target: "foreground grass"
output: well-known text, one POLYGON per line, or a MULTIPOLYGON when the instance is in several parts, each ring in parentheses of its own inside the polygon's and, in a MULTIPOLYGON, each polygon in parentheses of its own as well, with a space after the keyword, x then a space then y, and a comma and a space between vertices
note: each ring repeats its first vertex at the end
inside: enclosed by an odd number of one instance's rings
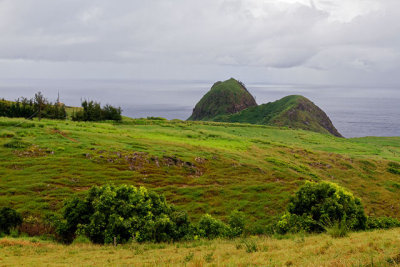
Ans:
POLYGON ((187 211, 194 220, 206 212, 223 219, 234 209, 243 210, 255 227, 262 228, 275 216, 283 212, 290 196, 305 181, 332 181, 348 189, 361 198, 368 215, 384 215, 400 218, 400 166, 400 137, 384 138, 373 137, 346 139, 305 131, 263 126, 239 124, 125 119, 122 123, 94 123, 46 120, 38 121, 27 121, 20 119, 0 118, 0 206, 14 207, 26 217, 30 215, 41 217, 47 212, 56 211, 62 206, 62 201, 74 194, 78 194, 92 186, 110 183, 121 184, 143 185, 165 195, 168 201, 187 211))
POLYGON ((134 244, 120 245, 116 247, 87 244, 75 244, 67 246, 35 239, 24 239, 4 238, 0 239, 0 265, 5 266, 21 265, 36 266, 103 266, 107 265, 118 266, 229 266, 334 266, 397 266, 400 262, 400 229, 393 229, 368 232, 352 233, 347 238, 334 239, 325 234, 303 237, 299 235, 280 240, 267 237, 254 237, 245 239, 227 240, 200 240, 191 242, 171 244, 134 244))

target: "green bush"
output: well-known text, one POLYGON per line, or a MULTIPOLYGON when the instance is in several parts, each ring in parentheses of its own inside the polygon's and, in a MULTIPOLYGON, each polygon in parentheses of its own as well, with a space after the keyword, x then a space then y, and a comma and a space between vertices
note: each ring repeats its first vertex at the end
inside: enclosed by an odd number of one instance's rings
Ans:
POLYGON ((123 185, 119 186, 108 185, 100 187, 93 187, 88 191, 83 199, 75 197, 64 204, 63 211, 63 220, 57 224, 57 233, 63 237, 64 241, 70 242, 74 239, 75 235, 85 235, 94 243, 113 243, 115 236, 117 243, 123 243, 133 239, 139 242, 150 241, 156 242, 181 240, 187 237, 194 232, 186 213, 176 210, 175 206, 168 205, 164 197, 157 194, 142 187, 138 188, 131 186, 123 185))
POLYGON ((276 225, 277 231, 283 233, 290 232, 294 232, 302 230, 309 232, 322 232, 326 230, 325 228, 336 223, 340 223, 346 219, 346 224, 349 230, 360 230, 366 228, 366 218, 361 201, 343 188, 335 184, 327 182, 316 183, 308 182, 302 186, 290 200, 287 210, 287 213, 283 215, 276 225))
POLYGON ((242 212, 235 210, 230 214, 228 223, 229 225, 229 236, 232 237, 237 237, 243 234, 245 227, 245 214, 242 212))
POLYGON ((77 121, 98 121, 107 120, 122 121, 121 111, 122 112, 121 108, 116 108, 110 105, 105 105, 102 109, 100 103, 92 101, 86 101, 86 100, 81 103, 83 109, 78 111, 74 111, 72 115, 72 120, 77 121))
POLYGON ((0 209, 0 233, 10 234, 10 230, 22 224, 22 216, 17 212, 15 210, 8 207, 4 207, 0 209))
POLYGON ((229 234, 229 230, 230 230, 228 226, 220 220, 212 217, 212 216, 208 214, 204 214, 201 218, 198 224, 198 234, 202 237, 209 238, 207 239, 212 239, 220 237, 227 237, 229 234))
POLYGON ((49 102, 40 92, 36 93, 34 98, 28 99, 23 97, 13 102, 10 101, 0 100, 0 116, 11 117, 19 117, 30 118, 37 117, 39 118, 57 119, 65 120, 67 116, 65 105, 59 102, 53 103, 49 102))
POLYGON ((301 231, 309 232, 313 232, 313 229, 315 229, 319 227, 318 223, 312 219, 311 215, 304 214, 301 216, 287 212, 280 218, 280 220, 276 223, 274 231, 278 233, 279 234, 294 233, 303 232, 301 231))
POLYGON ((387 229, 396 227, 400 227, 400 221, 397 219, 389 217, 368 217, 367 222, 367 229, 387 229))

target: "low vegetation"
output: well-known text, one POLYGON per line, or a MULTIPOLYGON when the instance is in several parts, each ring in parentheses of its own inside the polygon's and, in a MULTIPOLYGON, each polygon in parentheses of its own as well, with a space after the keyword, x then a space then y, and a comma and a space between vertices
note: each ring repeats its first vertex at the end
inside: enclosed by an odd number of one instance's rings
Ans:
POLYGON ((31 99, 24 98, 18 99, 13 102, 4 100, 0 100, 0 116, 15 118, 13 117, 31 118, 29 119, 36 117, 40 119, 43 118, 65 120, 67 116, 65 105, 57 101, 56 103, 52 103, 39 92, 31 99))
POLYGON ((232 239, 216 239, 212 240, 204 239, 174 243, 142 243, 130 242, 123 245, 93 245, 82 239, 78 242, 68 245, 64 245, 36 237, 32 238, 0 238, 0 264, 6 266, 23 264, 30 266, 56 265, 61 266, 102 266, 106 265, 119 266, 123 265, 132 266, 308 266, 396 266, 400 264, 399 246, 400 234, 400 228, 388 230, 379 230, 364 232, 349 233, 347 237, 341 238, 334 238, 327 234, 309 235, 301 235, 301 234, 271 237, 263 236, 232 239))
POLYGON ((239 236, 244 232, 245 218, 243 213, 234 210, 230 216, 228 225, 208 214, 203 215, 198 224, 191 223, 186 212, 177 210, 174 205, 168 205, 164 197, 143 187, 138 188, 124 185, 118 186, 106 185, 101 187, 93 187, 86 193, 84 198, 75 197, 65 202, 62 211, 62 218, 58 219, 56 215, 52 221, 56 228, 56 233, 65 242, 70 243, 77 237, 85 236, 95 243, 101 244, 118 243, 125 243, 133 240, 139 242, 168 242, 184 240, 192 240, 202 237, 210 239, 221 237, 227 237, 231 238, 239 236))
POLYGON ((22 224, 22 216, 17 212, 13 209, 8 207, 4 207, 0 209, 0 234, 10 234, 10 230, 22 224))
POLYGON ((78 110, 74 110, 71 117, 73 121, 101 121, 108 120, 121 121, 122 119, 121 113, 122 111, 120 107, 117 108, 110 105, 106 105, 102 108, 100 103, 97 102, 84 100, 81 104, 82 108, 78 110))
POLYGON ((359 198, 354 197, 352 193, 335 184, 326 182, 318 183, 307 182, 304 186, 301 187, 291 199, 288 205, 287 211, 278 222, 275 229, 282 234, 289 232, 293 233, 302 231, 309 232, 322 232, 332 226, 337 229, 362 230, 366 229, 367 218, 364 212, 364 209, 359 198))
POLYGON ((118 243, 125 243, 130 240, 135 240, 139 242, 149 241, 154 242, 164 242, 182 240, 187 236, 192 235, 193 230, 186 213, 178 210, 173 206, 167 204, 165 198, 143 187, 138 188, 131 186, 122 185, 118 187, 107 185, 100 187, 93 187, 87 192, 85 197, 82 199, 76 197, 66 202, 63 209, 63 220, 57 223, 57 233, 62 236, 64 241, 71 242, 76 235, 85 235, 94 243, 104 244, 117 242, 118 243))

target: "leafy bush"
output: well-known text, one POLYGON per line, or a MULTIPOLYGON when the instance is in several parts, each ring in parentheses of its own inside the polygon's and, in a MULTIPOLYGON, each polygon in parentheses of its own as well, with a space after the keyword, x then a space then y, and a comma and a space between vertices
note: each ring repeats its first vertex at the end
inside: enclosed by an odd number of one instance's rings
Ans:
POLYGON ((237 237, 243 234, 245 227, 245 214, 242 212, 235 210, 230 214, 228 223, 229 225, 229 236, 232 237, 237 237))
POLYGON ((325 227, 337 223, 341 223, 344 219, 349 230, 358 230, 366 228, 366 218, 361 201, 343 188, 335 184, 327 182, 316 183, 308 182, 301 187, 291 199, 288 205, 287 213, 283 215, 276 225, 277 231, 283 233, 290 232, 294 232, 302 230, 309 232, 321 232, 325 231, 325 227))
POLYGON ((15 210, 8 207, 4 207, 0 209, 0 233, 2 233, 9 234, 11 229, 16 227, 22 224, 22 216, 17 212, 15 210))
POLYGON ((73 113, 72 116, 72 120, 77 121, 98 121, 107 120, 122 121, 121 111, 122 112, 121 108, 116 108, 112 106, 106 104, 102 109, 100 103, 86 100, 81 103, 83 109, 73 113))
POLYGON ((167 204, 165 198, 143 187, 138 188, 131 186, 123 185, 119 186, 108 185, 100 187, 92 187, 86 194, 84 200, 76 197, 66 202, 63 209, 63 220, 58 223, 57 228, 58 234, 62 236, 66 242, 71 242, 76 234, 81 235, 86 235, 93 243, 113 243, 114 236, 118 243, 123 243, 132 238, 139 242, 150 241, 155 241, 155 242, 180 240, 186 238, 190 234, 194 232, 186 213, 177 210, 172 206, 167 204))
POLYGON ((293 233, 302 232, 302 231, 309 232, 313 232, 313 229, 315 229, 319 227, 318 223, 312 219, 311 215, 304 214, 301 216, 287 212, 280 218, 280 220, 276 223, 274 231, 275 230, 278 234, 293 233))
POLYGON ((201 218, 198 224, 198 234, 202 237, 208 238, 209 239, 213 239, 219 237, 225 237, 229 235, 229 230, 230 230, 228 226, 220 220, 212 217, 212 216, 208 214, 204 214, 201 218))
POLYGON ((9 117, 13 117, 34 118, 32 117, 55 119, 59 119, 64 120, 67 116, 65 105, 58 101, 54 104, 50 102, 39 92, 31 99, 24 98, 24 97, 13 102, 10 101, 0 100, 0 116, 9 117))
POLYGON ((368 217, 367 222, 367 229, 387 229, 396 227, 400 227, 400 221, 397 219, 389 217, 368 217))

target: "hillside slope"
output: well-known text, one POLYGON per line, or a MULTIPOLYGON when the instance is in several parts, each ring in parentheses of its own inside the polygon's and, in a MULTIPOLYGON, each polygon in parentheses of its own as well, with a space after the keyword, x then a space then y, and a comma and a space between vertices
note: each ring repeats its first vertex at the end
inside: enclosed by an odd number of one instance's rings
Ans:
POLYGON ((203 97, 196 105, 191 116, 187 120, 209 120, 219 115, 228 114, 232 114, 240 111, 249 107, 255 106, 257 105, 254 98, 248 91, 243 84, 236 80, 232 78, 223 82, 216 82, 212 87, 208 93, 203 96, 203 97))
POLYGON ((194 219, 207 212, 224 219, 235 208, 246 213, 254 228, 262 227, 275 216, 283 212, 292 193, 307 180, 317 181, 324 180, 335 182, 350 190, 363 201, 367 214, 400 217, 400 137, 387 138, 377 137, 345 139, 307 131, 256 125, 207 122, 195 122, 148 120, 128 120, 120 124, 78 122, 49 120, 29 121, 18 119, 0 118, 0 206, 13 206, 26 215, 43 216, 46 212, 58 210, 65 199, 74 194, 81 193, 91 186, 110 183, 121 184, 143 185, 164 194, 168 201, 190 212, 194 219))
POLYGON ((290 95, 276 101, 254 107, 251 107, 240 112, 230 115, 224 115, 218 116, 213 119, 214 121, 247 123, 264 125, 283 126, 323 133, 331 134, 338 137, 341 137, 341 135, 334 126, 325 112, 308 99, 299 95, 290 95))

